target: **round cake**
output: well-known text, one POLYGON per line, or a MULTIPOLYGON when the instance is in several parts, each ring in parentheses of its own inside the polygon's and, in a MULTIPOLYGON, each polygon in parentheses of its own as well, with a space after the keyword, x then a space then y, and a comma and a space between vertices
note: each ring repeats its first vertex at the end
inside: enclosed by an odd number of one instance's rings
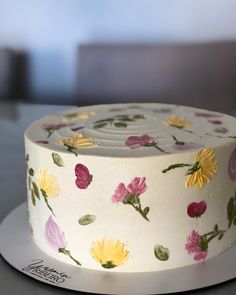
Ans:
POLYGON ((220 113, 182 106, 152 103, 143 104, 119 104, 90 106, 71 109, 66 112, 50 115, 35 122, 26 130, 25 135, 29 220, 33 238, 37 246, 48 255, 63 262, 88 269, 124 272, 144 272, 171 269, 185 266, 204 261, 217 255, 232 245, 236 239, 236 118, 220 113))

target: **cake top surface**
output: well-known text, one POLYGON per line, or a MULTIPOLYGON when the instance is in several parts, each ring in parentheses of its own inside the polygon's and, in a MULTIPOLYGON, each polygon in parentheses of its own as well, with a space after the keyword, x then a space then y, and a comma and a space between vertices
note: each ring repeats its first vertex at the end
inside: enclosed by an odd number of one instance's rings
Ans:
POLYGON ((24 135, 31 141, 50 150, 61 152, 85 155, 95 155, 109 157, 136 157, 162 155, 172 154, 195 151, 203 147, 216 147, 236 141, 236 118, 221 113, 189 107, 175 105, 152 103, 142 103, 138 104, 112 104, 73 108, 65 112, 47 116, 31 124, 24 135))

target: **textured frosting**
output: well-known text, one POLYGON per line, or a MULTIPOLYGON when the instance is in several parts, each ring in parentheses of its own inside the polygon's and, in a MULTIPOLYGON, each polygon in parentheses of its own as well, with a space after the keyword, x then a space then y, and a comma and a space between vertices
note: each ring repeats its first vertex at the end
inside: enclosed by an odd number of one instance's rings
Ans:
POLYGON ((33 237, 37 245, 48 254, 59 260, 79 266, 92 269, 127 272, 137 272, 163 270, 189 265, 213 257, 229 247, 236 239, 236 118, 223 114, 189 107, 161 104, 120 104, 118 105, 104 105, 76 108, 63 113, 45 117, 33 123, 25 133, 29 218, 33 237))

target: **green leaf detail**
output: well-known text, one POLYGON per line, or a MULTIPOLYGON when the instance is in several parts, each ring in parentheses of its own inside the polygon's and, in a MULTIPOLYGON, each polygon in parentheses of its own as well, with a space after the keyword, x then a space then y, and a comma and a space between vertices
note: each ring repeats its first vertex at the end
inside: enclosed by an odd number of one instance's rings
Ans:
POLYGON ((26 154, 25 159, 28 163, 29 160, 29 154, 26 154))
POLYGON ((40 199, 39 190, 35 182, 32 182, 33 187, 33 191, 35 195, 38 199, 40 199))
POLYGON ((36 206, 36 200, 35 195, 32 189, 31 193, 31 197, 33 205, 36 206))
POLYGON ((232 223, 236 222, 233 220, 236 219, 236 200, 232 197, 231 197, 228 203, 227 207, 228 223, 229 221, 228 226, 228 228, 230 228, 232 224, 232 223))
POLYGON ((34 176, 34 171, 31 167, 29 170, 29 174, 30 176, 34 176))
POLYGON ((65 166, 63 161, 60 155, 56 153, 52 153, 53 162, 58 166, 60 167, 64 167, 65 166))
POLYGON ((155 245, 154 249, 154 253, 157 259, 159 259, 161 261, 167 261, 169 258, 169 249, 160 245, 156 244, 158 245, 155 245))
POLYGON ((214 229, 215 232, 218 232, 218 226, 219 225, 215 224, 214 229))
POLYGON ((107 119, 103 119, 95 121, 94 124, 102 123, 106 123, 111 122, 115 119, 111 118, 105 118, 107 119))
POLYGON ((147 215, 150 209, 149 207, 145 207, 143 210, 143 214, 146 215, 147 215))
POLYGON ((100 124, 95 124, 94 127, 95 129, 99 129, 104 127, 108 124, 106 123, 98 123, 100 124))
POLYGON ((86 214, 88 215, 85 215, 81 217, 80 217, 78 221, 80 225, 87 225, 92 223, 96 220, 96 216, 94 215, 86 214))
POLYGON ((127 124, 120 122, 115 122, 114 125, 115 127, 120 128, 126 128, 127 126, 127 124))

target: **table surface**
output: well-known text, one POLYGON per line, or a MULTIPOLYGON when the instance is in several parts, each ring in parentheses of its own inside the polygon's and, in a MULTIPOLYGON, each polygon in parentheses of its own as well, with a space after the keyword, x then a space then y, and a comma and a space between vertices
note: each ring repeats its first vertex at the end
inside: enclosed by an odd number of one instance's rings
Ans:
MULTIPOLYGON (((1 165, 0 174, 0 222, 14 208, 25 201, 26 189, 25 180, 24 157, 24 139, 23 134, 28 125, 35 120, 45 115, 59 111, 65 110, 72 107, 66 106, 38 105, 16 104, 0 104, 0 161, 1 165)), ((31 295, 32 293, 49 295, 58 294, 86 294, 82 292, 75 292, 57 288, 41 283, 26 276, 14 269, 1 257, 0 260, 0 281, 1 291, 4 291, 4 294, 18 294, 31 295)), ((236 294, 236 279, 235 279, 219 285, 188 292, 188 294, 199 294, 203 295, 218 294, 216 295, 225 294, 230 295, 236 294)))

